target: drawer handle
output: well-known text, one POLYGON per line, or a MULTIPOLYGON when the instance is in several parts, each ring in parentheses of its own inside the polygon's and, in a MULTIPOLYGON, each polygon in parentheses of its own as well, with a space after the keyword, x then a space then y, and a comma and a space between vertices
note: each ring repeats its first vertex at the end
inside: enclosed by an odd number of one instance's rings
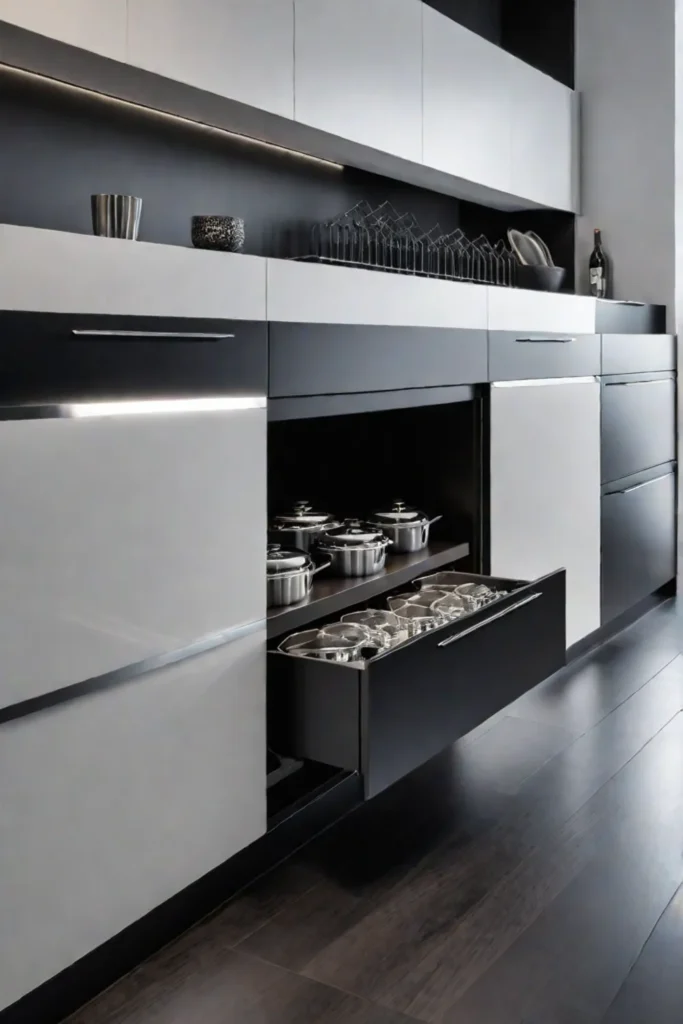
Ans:
POLYGON ((568 338, 519 338, 515 339, 517 343, 537 343, 541 344, 552 343, 562 343, 560 344, 575 342, 577 338, 570 337, 568 338))
POLYGON ((178 332, 106 329, 72 329, 72 335, 81 337, 110 338, 126 338, 143 339, 148 338, 178 340, 225 340, 234 338, 235 334, 230 334, 206 332, 178 332))
POLYGON ((632 486, 625 489, 612 492, 609 494, 623 495, 627 494, 660 481, 668 477, 673 475, 673 473, 667 473, 650 480, 632 486))
POLYGON ((617 305, 639 307, 644 307, 646 303, 632 300, 616 300, 615 303, 617 305))
POLYGON ((444 640, 437 645, 440 647, 446 647, 470 634, 475 632, 495 621, 500 619, 530 603, 540 597, 541 593, 532 593, 521 600, 496 613, 485 620, 473 625, 459 633, 444 640))
POLYGON ((672 376, 668 378, 664 378, 653 380, 621 382, 611 382, 606 384, 605 387, 618 386, 622 386, 627 387, 632 386, 653 385, 668 384, 672 383, 674 379, 672 376))

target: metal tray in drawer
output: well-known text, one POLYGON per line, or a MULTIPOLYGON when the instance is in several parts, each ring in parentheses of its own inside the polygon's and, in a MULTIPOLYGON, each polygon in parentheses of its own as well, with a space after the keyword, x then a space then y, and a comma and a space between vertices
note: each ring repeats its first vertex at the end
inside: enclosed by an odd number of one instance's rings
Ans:
POLYGON ((362 773, 366 798, 375 795, 461 737, 565 664, 565 571, 561 570, 530 584, 463 574, 463 581, 495 582, 513 592, 471 615, 424 634, 369 661, 352 664, 325 662, 274 652, 269 653, 269 704, 274 732, 272 740, 278 751, 362 773))
POLYGON ((600 374, 601 358, 600 338, 597 334, 584 335, 500 331, 491 331, 489 335, 489 381, 496 381, 595 376, 600 374))
POLYGON ((601 470, 603 483, 620 480, 645 470, 673 461, 675 457, 676 382, 672 376, 663 374, 656 377, 640 375, 603 381, 601 400, 601 470))

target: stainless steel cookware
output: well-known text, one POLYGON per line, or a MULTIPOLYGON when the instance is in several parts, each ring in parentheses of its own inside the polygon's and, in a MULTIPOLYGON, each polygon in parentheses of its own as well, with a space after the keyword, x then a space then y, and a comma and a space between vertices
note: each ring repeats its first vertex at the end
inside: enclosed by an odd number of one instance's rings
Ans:
POLYGON ((402 620, 393 612, 383 609, 370 609, 363 610, 346 613, 342 616, 341 622, 356 623, 362 625, 370 631, 374 639, 378 640, 382 646, 392 647, 409 639, 411 634, 406 622, 402 620))
POLYGON ((408 506, 403 501, 395 501, 388 509, 375 511, 369 518, 367 523, 380 530, 393 541, 393 553, 408 553, 421 551, 428 545, 430 526, 443 517, 439 515, 430 519, 426 514, 408 506))
POLYGON ((354 519, 347 519, 338 527, 325 530, 320 536, 318 542, 318 550, 330 559, 332 571, 337 575, 345 577, 362 577, 372 575, 380 571, 385 565, 387 548, 392 542, 383 533, 354 519))
POLYGON ((317 567, 308 553, 297 549, 284 549, 278 544, 269 544, 267 550, 267 606, 287 606, 303 600, 308 594, 311 588, 314 575, 322 569, 330 565, 329 561, 317 567))
POLYGON ((295 503, 288 512, 275 516, 271 523, 270 530, 278 535, 278 539, 283 543, 308 552, 323 531, 339 526, 339 522, 335 517, 328 513, 315 510, 312 505, 304 500, 295 503))
POLYGON ((426 591, 424 594, 402 594, 388 598, 387 602, 389 607, 401 620, 405 621, 410 632, 411 636, 433 629, 447 621, 447 617, 435 607, 439 598, 446 595, 426 591))
POLYGON ((95 235, 122 239, 137 240, 138 236, 143 202, 141 198, 128 195, 108 194, 96 194, 91 196, 91 210, 93 231, 95 235))
POLYGON ((291 635, 281 642, 278 648, 281 652, 298 656, 311 657, 323 660, 338 662, 345 662, 362 660, 363 652, 369 645, 369 639, 365 630, 362 637, 358 636, 354 639, 343 636, 325 635, 323 630, 313 629, 291 635))

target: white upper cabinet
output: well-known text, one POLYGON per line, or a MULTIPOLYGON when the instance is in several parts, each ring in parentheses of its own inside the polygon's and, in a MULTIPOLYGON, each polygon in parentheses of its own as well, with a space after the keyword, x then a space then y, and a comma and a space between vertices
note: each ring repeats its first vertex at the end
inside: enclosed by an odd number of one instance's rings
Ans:
POLYGON ((509 54, 429 7, 424 6, 424 163, 447 173, 506 192, 511 190, 511 131, 509 91, 508 87, 511 58, 509 54))
POLYGON ((127 0, 53 0, 0 0, 0 19, 53 38, 121 61, 125 61, 126 45, 126 16, 127 0))
POLYGON ((297 121, 370 147, 416 162, 422 161, 422 4, 415 0, 295 0, 295 115, 297 121))
POLYGON ((162 75, 288 118, 293 118, 294 94, 293 35, 294 31, 294 0, 128 0, 129 14, 128 41, 128 62, 162 75))
POLYGON ((573 210, 577 208, 574 179, 575 158, 574 153, 574 110, 575 96, 573 91, 521 61, 511 57, 509 93, 512 105, 512 175, 511 190, 515 195, 558 209, 573 210))

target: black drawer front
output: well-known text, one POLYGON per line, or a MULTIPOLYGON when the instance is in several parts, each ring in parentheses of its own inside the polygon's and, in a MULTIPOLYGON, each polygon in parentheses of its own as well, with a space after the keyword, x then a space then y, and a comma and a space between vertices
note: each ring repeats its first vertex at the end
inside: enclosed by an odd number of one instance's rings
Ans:
POLYGON ((676 369, 675 336, 663 334, 654 335, 632 334, 602 334, 602 375, 636 373, 654 371, 672 371, 676 369))
POLYGON ((347 325, 272 323, 270 327, 270 397, 280 397, 368 392, 477 383, 487 380, 487 331, 347 325))
POLYGON ((673 470, 663 475, 633 483, 625 482, 621 489, 604 495, 602 499, 602 619, 603 625, 629 609, 675 577, 676 569, 675 542, 676 475, 673 470))
POLYGON ((278 693, 279 744, 290 754, 362 772, 366 797, 375 795, 461 737, 561 667, 565 661, 565 574, 562 570, 517 591, 457 623, 448 624, 370 662, 361 670, 344 664, 324 663, 273 653, 269 655, 273 689, 278 693))
POLYGON ((139 397, 180 397, 234 394, 265 395, 267 384, 267 328, 265 323, 186 319, 1 312, 0 317, 0 402, 34 403, 139 397))
POLYGON ((675 459, 675 426, 676 384, 672 376, 658 379, 631 379, 604 383, 602 390, 602 424, 601 441, 602 483, 619 480, 675 459))
POLYGON ((601 334, 663 334, 666 330, 666 306, 632 302, 623 302, 607 300, 598 300, 596 312, 596 331, 601 334))
POLYGON ((557 377, 596 376, 600 374, 600 339, 598 335, 583 335, 497 331, 489 333, 489 381, 498 381, 559 378, 557 377))

